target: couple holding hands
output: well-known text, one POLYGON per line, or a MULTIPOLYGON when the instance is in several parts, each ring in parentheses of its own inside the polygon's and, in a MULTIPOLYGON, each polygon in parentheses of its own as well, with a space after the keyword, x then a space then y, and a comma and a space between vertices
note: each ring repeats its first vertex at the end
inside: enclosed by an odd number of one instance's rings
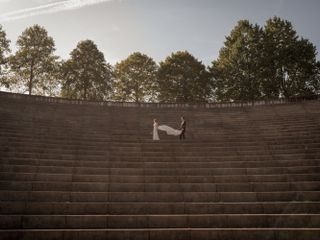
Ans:
POLYGON ((158 130, 165 131, 168 135, 179 136, 180 141, 185 139, 186 126, 186 122, 184 117, 182 115, 181 120, 180 129, 178 130, 170 127, 166 125, 159 125, 157 119, 154 119, 153 122, 153 140, 160 140, 158 132, 158 130))

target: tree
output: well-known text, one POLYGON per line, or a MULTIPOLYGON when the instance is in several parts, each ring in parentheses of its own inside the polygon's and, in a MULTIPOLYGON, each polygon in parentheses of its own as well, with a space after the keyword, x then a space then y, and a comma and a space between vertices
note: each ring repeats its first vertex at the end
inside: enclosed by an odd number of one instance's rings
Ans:
POLYGON ((307 40, 299 37, 290 22, 277 17, 268 20, 264 28, 264 41, 265 49, 264 47, 265 58, 268 68, 266 68, 265 80, 264 78, 263 87, 264 91, 267 96, 282 97, 288 98, 298 96, 309 95, 314 93, 316 89, 316 49, 314 45, 307 40))
POLYGON ((241 20, 231 32, 230 36, 226 37, 226 41, 224 42, 224 46, 220 51, 218 59, 212 63, 210 70, 213 79, 214 93, 216 100, 221 101, 253 101, 261 98, 261 86, 260 79, 262 74, 263 60, 261 52, 263 32, 261 28, 257 25, 252 25, 248 20, 241 20))
POLYGON ((163 102, 204 102, 208 101, 211 93, 211 85, 209 75, 204 65, 190 54, 186 51, 177 51, 179 52, 173 53, 162 62, 160 63, 160 67, 158 73, 159 100, 163 102))
POLYGON ((6 32, 3 30, 1 24, 0 26, 0 86, 3 85, 7 87, 8 87, 7 85, 6 78, 5 78, 7 66, 8 60, 7 55, 10 51, 10 42, 7 38, 6 36, 6 32))
POLYGON ((71 58, 62 64, 61 79, 62 77, 62 96, 76 99, 95 100, 104 100, 109 97, 112 83, 112 72, 111 65, 106 63, 103 53, 99 51, 95 43, 89 39, 78 43, 77 47, 70 53, 71 58))
POLYGON ((9 58, 11 71, 9 83, 11 87, 19 88, 25 92, 26 88, 30 96, 34 92, 38 94, 43 93, 43 87, 49 87, 45 84, 46 78, 53 76, 57 58, 54 54, 55 48, 54 40, 48 36, 46 29, 38 25, 34 25, 34 26, 27 28, 19 37, 17 41, 17 52, 9 58))
POLYGON ((156 81, 157 65, 153 59, 144 54, 138 53, 140 52, 135 52, 126 59, 116 64, 114 72, 115 78, 115 90, 114 98, 115 100, 140 102, 145 101, 151 101, 155 99, 156 95, 156 81))
POLYGON ((314 85, 313 83, 314 89, 314 93, 319 96, 320 96, 320 62, 319 60, 316 64, 316 74, 314 80, 314 85))
POLYGON ((39 82, 38 86, 37 91, 40 95, 56 97, 61 95, 61 79, 60 74, 61 66, 62 62, 55 61, 51 66, 50 70, 42 75, 43 78, 41 82, 39 82))

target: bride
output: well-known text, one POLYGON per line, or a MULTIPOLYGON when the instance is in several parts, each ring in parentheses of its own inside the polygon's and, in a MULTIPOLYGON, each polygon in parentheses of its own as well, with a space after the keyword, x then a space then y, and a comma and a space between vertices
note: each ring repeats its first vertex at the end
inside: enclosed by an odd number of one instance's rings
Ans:
POLYGON ((181 134, 182 130, 177 130, 166 125, 160 125, 159 127, 157 120, 158 119, 154 119, 153 128, 153 140, 160 140, 158 133, 158 130, 164 131, 168 134, 167 135, 179 136, 181 134))
POLYGON ((158 133, 158 124, 157 119, 154 119, 153 122, 154 122, 153 125, 153 140, 160 140, 158 133))

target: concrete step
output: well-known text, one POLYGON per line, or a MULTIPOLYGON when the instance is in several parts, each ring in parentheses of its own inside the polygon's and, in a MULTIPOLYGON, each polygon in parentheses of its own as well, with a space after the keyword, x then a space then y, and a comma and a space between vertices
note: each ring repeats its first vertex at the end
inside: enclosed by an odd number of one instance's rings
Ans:
POLYGON ((151 137, 148 139, 132 139, 129 141, 112 139, 107 141, 94 141, 94 142, 83 139, 72 140, 68 139, 52 139, 45 136, 42 138, 38 138, 30 137, 22 139, 18 137, 11 137, 13 136, 4 137, 0 135, 0 140, 7 144, 9 143, 13 145, 24 144, 25 142, 37 144, 53 144, 71 146, 99 146, 103 147, 108 146, 109 143, 112 146, 128 146, 126 147, 135 146, 143 146, 146 144, 153 146, 160 146, 165 147, 168 149, 173 146, 175 147, 180 146, 185 146, 186 148, 190 146, 211 147, 233 147, 237 148, 248 147, 277 145, 281 146, 286 145, 295 145, 300 144, 304 145, 311 144, 319 144, 319 138, 310 137, 306 139, 300 138, 291 138, 287 140, 265 140, 261 141, 256 139, 251 141, 236 141, 226 140, 222 141, 219 139, 214 139, 214 135, 206 140, 200 138, 195 140, 189 139, 185 141, 181 142, 176 138, 170 138, 156 142, 152 141, 151 137))
MULTIPOLYGON (((8 142, 6 143, 6 147, 10 148, 21 149, 53 149, 60 150, 60 149, 64 150, 68 150, 72 151, 77 150, 89 150, 93 151, 96 150, 101 151, 105 146, 106 148, 106 144, 102 143, 103 144, 99 143, 96 144, 88 142, 88 144, 84 144, 80 145, 72 142, 66 144, 59 142, 61 143, 37 142, 39 143, 29 141, 25 142, 22 141, 18 142, 13 142, 15 143, 8 142)), ((315 144, 311 144, 307 146, 313 147, 317 147, 319 146, 315 144)), ((299 148, 299 144, 291 147, 295 148, 295 147, 299 148)), ((108 143, 108 146, 112 144, 108 143)), ((301 147, 303 148, 302 144, 301 147)))
POLYGON ((93 139, 88 139, 87 136, 82 137, 78 138, 74 138, 70 137, 70 134, 68 135, 63 136, 59 135, 59 137, 52 137, 48 138, 48 133, 46 133, 41 136, 37 136, 37 137, 30 135, 21 136, 17 136, 10 134, 6 135, 0 134, 0 141, 4 140, 11 143, 20 142, 24 142, 28 141, 38 143, 55 143, 59 144, 64 143, 77 144, 90 145, 90 140, 94 143, 94 145, 101 143, 109 143, 111 140, 111 138, 107 137, 99 139, 95 138, 93 139))
MULTIPOLYGON (((122 134, 114 134, 107 130, 103 133, 95 134, 93 130, 88 129, 80 135, 76 132, 64 132, 66 131, 52 132, 43 130, 39 133, 34 132, 26 133, 19 131, 13 132, 9 132, 1 131, 1 138, 9 138, 13 140, 18 139, 47 139, 48 141, 53 140, 60 140, 64 141, 71 140, 77 141, 82 140, 87 140, 100 142, 103 141, 108 141, 116 139, 122 140, 125 142, 127 138, 136 140, 149 138, 152 139, 151 129, 130 134, 130 131, 124 130, 122 134), (50 139, 46 138, 50 133, 50 139)), ((248 134, 247 132, 243 133, 235 133, 233 130, 233 135, 229 132, 222 134, 218 134, 213 131, 211 132, 207 130, 206 132, 202 133, 198 132, 197 129, 187 131, 186 135, 190 136, 194 136, 195 139, 202 139, 201 135, 206 137, 203 139, 209 140, 208 137, 213 141, 228 142, 226 141, 235 142, 242 142, 240 141, 251 142, 257 141, 260 142, 275 142, 276 140, 284 142, 298 142, 302 140, 311 140, 314 138, 320 138, 320 133, 316 130, 312 131, 314 132, 307 131, 304 133, 295 133, 295 129, 291 129, 289 133, 285 134, 279 134, 281 133, 271 135, 254 132, 248 134), (292 139, 295 137, 299 137, 301 139, 292 139), (259 138, 256 137, 258 133, 259 138)), ((164 137, 167 134, 159 132, 160 136, 164 137)), ((169 139, 176 139, 178 138, 170 135, 169 139)))
POLYGON ((140 161, 146 162, 163 161, 167 162, 171 161, 175 162, 194 161, 196 160, 201 162, 224 161, 252 161, 256 160, 258 161, 280 160, 304 159, 320 159, 319 153, 315 153, 293 154, 275 154, 269 153, 271 154, 259 155, 240 155, 238 154, 226 156, 217 156, 213 154, 209 154, 206 156, 181 156, 174 154, 170 156, 163 156, 159 157, 154 154, 154 156, 145 156, 143 155, 139 156, 131 155, 119 156, 111 155, 112 160, 121 161, 133 161, 135 162, 140 161))
POLYGON ((320 181, 320 174, 289 174, 267 175, 239 175, 199 176, 143 176, 139 175, 135 176, 119 175, 86 175, 69 173, 65 174, 37 173, 28 173, 6 172, 0 172, 0 181, 44 181, 67 182, 75 182, 120 183, 249 183, 272 182, 291 182, 320 181))
POLYGON ((134 156, 151 157, 158 156, 156 157, 176 156, 180 156, 197 157, 214 155, 217 156, 243 156, 241 155, 248 156, 260 156, 280 155, 290 154, 291 155, 295 154, 299 155, 308 154, 313 154, 318 155, 320 148, 316 148, 312 149, 300 149, 290 150, 292 149, 286 150, 274 150, 270 151, 266 150, 258 151, 257 150, 251 151, 237 151, 235 148, 227 152, 221 151, 209 151, 203 150, 202 152, 180 151, 155 152, 151 151, 138 151, 134 152, 114 151, 110 152, 110 155, 115 156, 120 156, 127 157, 134 156))
POLYGON ((92 133, 88 132, 88 134, 84 135, 78 136, 73 133, 60 133, 53 134, 49 132, 44 131, 42 134, 27 134, 19 133, 13 134, 15 133, 9 133, 1 132, 1 138, 5 138, 14 140, 17 139, 25 140, 32 139, 40 139, 44 141, 45 142, 46 140, 50 142, 52 140, 57 142, 60 141, 71 141, 76 142, 87 141, 102 142, 106 142, 110 141, 110 137, 107 133, 102 136, 100 136, 96 135, 96 136, 92 135, 92 133), (46 137, 50 134, 50 140, 46 137))
POLYGON ((5 94, 0 94, 0 229, 0 239, 73 239, 149 239, 178 239, 189 240, 206 239, 287 240, 298 239, 309 240, 320 239, 320 123, 319 101, 268 106, 223 108, 181 107, 151 105, 139 107, 110 106, 106 103, 83 102, 63 100, 59 104, 56 99, 5 94), (161 142, 151 141, 152 119, 156 117, 173 127, 177 126, 180 115, 185 115, 188 122, 187 141, 181 142, 175 137, 166 136, 160 131, 161 142))
POLYGON ((99 182, 101 183, 87 182, 51 182, 47 181, 43 182, 38 181, 34 182, 28 181, 0 181, 0 190, 34 191, 51 191, 92 192, 181 192, 182 194, 188 192, 267 192, 304 191, 320 191, 320 181, 316 182, 293 182, 285 183, 281 182, 263 183, 264 182, 256 183, 107 183, 99 182))
POLYGON ((113 202, 86 202, 84 203, 78 202, 20 202, 0 202, 0 214, 6 215, 15 214, 47 215, 52 214, 57 215, 66 214, 70 215, 91 214, 109 214, 124 215, 128 214, 132 215, 151 214, 291 214, 306 214, 310 213, 316 214, 320 214, 320 202, 248 202, 226 203, 186 202, 171 203, 165 202, 129 202, 125 203, 113 202))
POLYGON ((238 155, 258 155, 271 154, 296 154, 303 153, 320 152, 320 145, 315 147, 303 145, 286 146, 281 149, 268 147, 257 149, 248 149, 232 147, 226 148, 208 148, 200 147, 196 148, 180 147, 156 148, 155 149, 149 148, 148 149, 144 148, 136 147, 134 148, 116 147, 105 146, 104 148, 89 149, 83 148, 78 147, 73 149, 65 149, 58 147, 53 148, 45 145, 47 144, 43 144, 43 146, 35 148, 35 147, 11 145, 7 145, 5 148, 5 152, 8 153, 13 152, 42 154, 40 153, 55 154, 59 154, 90 155, 103 155, 107 153, 111 155, 142 155, 146 156, 150 155, 165 156, 169 154, 193 156, 199 156, 208 155, 212 154, 220 156, 238 155))
POLYGON ((150 161, 147 162, 127 161, 103 160, 104 161, 63 160, 59 159, 55 160, 34 158, 9 158, 0 159, 0 164, 15 165, 51 166, 79 167, 123 168, 168 168, 172 169, 177 168, 228 168, 232 167, 235 168, 248 168, 271 167, 283 167, 306 166, 320 166, 320 159, 284 160, 265 160, 241 161, 241 159, 237 161, 207 161, 202 162, 201 159, 196 159, 199 161, 180 162, 150 161))
POLYGON ((236 160, 226 158, 222 161, 213 158, 211 162, 206 158, 194 158, 194 160, 187 158, 188 161, 183 161, 183 158, 180 158, 180 161, 156 161, 159 159, 152 159, 149 161, 134 161, 116 160, 111 156, 107 156, 108 159, 100 160, 96 161, 92 160, 78 160, 50 159, 34 158, 30 157, 26 158, 22 157, 6 157, 0 158, 0 164, 25 165, 48 166, 67 166, 84 167, 86 166, 106 168, 182 168, 203 168, 207 167, 212 168, 224 168, 231 167, 235 168, 270 167, 316 166, 320 164, 320 159, 302 159, 280 160, 267 159, 267 160, 256 159, 248 160, 243 160, 240 158, 236 160))
POLYGON ((46 159, 44 158, 51 159, 55 159, 72 160, 76 160, 78 159, 83 160, 90 159, 98 161, 99 160, 105 160, 107 154, 91 154, 93 153, 87 154, 71 154, 61 153, 63 154, 58 153, 54 154, 46 153, 35 153, 31 152, 27 153, 17 152, 5 152, 4 156, 1 157, 1 159, 6 158, 12 158, 10 157, 16 158, 14 157, 21 158, 41 158, 46 159))
POLYGON ((295 174, 320 173, 320 166, 308 166, 286 167, 273 167, 251 168, 181 168, 177 169, 161 168, 105 168, 83 167, 71 167, 63 166, 65 167, 45 166, 21 165, 0 164, 0 172, 45 173, 69 173, 89 175, 91 174, 106 175, 115 175, 156 176, 202 176, 231 175, 252 175, 295 174))
POLYGON ((286 202, 291 201, 318 201, 320 198, 320 191, 306 191, 268 192, 188 192, 184 193, 178 192, 160 192, 156 193, 152 192, 114 192, 110 193, 106 192, 80 192, 58 191, 9 191, 3 190, 0 196, 0 201, 18 201, 63 202, 256 202, 275 201, 279 202, 282 201, 286 202))
POLYGON ((110 146, 110 150, 114 150, 116 151, 120 149, 128 151, 133 151, 137 150, 148 151, 158 152, 165 151, 171 148, 175 151, 188 151, 192 152, 197 151, 227 151, 231 149, 235 149, 240 152, 242 151, 257 150, 264 150, 283 149, 281 150, 288 149, 299 149, 320 148, 320 143, 300 144, 274 144, 250 146, 240 146, 242 147, 234 146, 230 146, 222 147, 211 145, 213 146, 202 146, 200 145, 196 146, 192 145, 188 146, 184 146, 183 144, 167 144, 161 142, 157 144, 146 144, 148 143, 137 144, 137 146, 127 146, 123 144, 118 143, 114 143, 110 146))
MULTIPOLYGON (((79 119, 72 124, 68 123, 63 117, 60 122, 47 120, 49 121, 44 122, 39 119, 29 120, 25 117, 24 120, 18 121, 10 119, 0 119, 0 124, 3 126, 9 126, 4 129, 8 132, 14 132, 17 127, 21 127, 22 131, 28 133, 32 133, 32 128, 36 125, 44 129, 56 132, 61 130, 70 131, 70 125, 79 126, 80 124, 85 125, 90 129, 96 129, 91 123, 96 123, 100 129, 109 130, 115 134, 120 134, 126 131, 134 133, 141 131, 148 131, 152 130, 152 125, 148 120, 148 124, 142 125, 140 124, 143 120, 132 117, 129 121, 117 119, 117 121, 107 122, 103 121, 102 115, 98 115, 95 119, 91 119, 85 122, 79 119), (112 129, 111 125, 117 127, 112 129), (135 127, 139 126, 139 128, 135 127)), ((259 130, 264 130, 270 133, 292 133, 292 130, 303 133, 307 132, 307 128, 319 126, 316 120, 307 121, 306 116, 302 116, 295 122, 290 122, 290 119, 278 120, 272 119, 268 121, 261 121, 256 119, 252 122, 257 126, 259 130)), ((223 129, 221 124, 226 123, 233 125, 234 129, 237 133, 249 134, 256 130, 249 127, 253 126, 248 121, 246 118, 241 121, 230 121, 221 119, 218 121, 211 121, 204 124, 199 121, 192 121, 193 119, 189 119, 189 125, 191 129, 195 128, 201 131, 209 128, 216 130, 217 134, 228 132, 229 129, 223 129), (216 125, 220 123, 220 127, 216 125)), ((165 124, 173 127, 174 128, 180 128, 179 123, 167 121, 165 124)), ((35 133, 41 133, 38 127, 35 133)), ((194 115, 194 119, 199 118, 194 115)), ((84 133, 87 129, 83 129, 84 133)))
POLYGON ((86 162, 91 162, 92 165, 101 163, 102 166, 109 162, 123 164, 128 164, 127 167, 132 166, 135 164, 150 164, 154 163, 161 164, 180 164, 182 167, 184 163, 188 164, 192 164, 199 161, 199 165, 204 164, 209 164, 217 163, 221 164, 226 163, 226 165, 234 163, 236 168, 244 162, 248 162, 248 165, 242 165, 245 166, 252 167, 255 163, 259 163, 268 165, 269 161, 271 166, 275 162, 290 162, 299 161, 307 163, 309 161, 318 161, 320 158, 319 153, 296 154, 258 155, 244 156, 246 155, 222 156, 209 155, 207 156, 181 156, 173 154, 170 156, 161 156, 163 157, 155 156, 116 156, 108 154, 104 156, 100 155, 71 155, 59 154, 55 155, 51 154, 32 154, 16 153, 8 154, 4 153, 0 158, 1 162, 9 164, 14 163, 20 164, 24 161, 31 164, 51 163, 62 164, 62 160, 67 166, 72 162, 75 164, 80 166, 86 162))
MULTIPOLYGON (((78 148, 72 150, 68 150, 56 148, 47 148, 45 144, 41 147, 37 148, 30 148, 27 146, 20 147, 14 146, 8 146, 8 144, 5 148, 5 152, 8 154, 9 153, 16 152, 30 154, 30 153, 39 154, 43 154, 43 153, 55 155, 67 155, 71 154, 76 155, 104 155, 110 151, 106 148, 94 149, 95 150, 78 148)), ((298 149, 295 151, 302 152, 306 150, 302 150, 304 149, 298 150, 298 149)))
POLYGON ((179 239, 184 240, 206 240, 210 239, 229 240, 233 239, 236 240, 269 240, 273 239, 282 240, 318 240, 320 236, 320 228, 207 228, 203 229, 193 228, 189 228, 153 229, 150 228, 146 229, 39 229, 7 230, 0 230, 0 240, 32 240, 36 239, 47 240, 61 239, 68 240, 85 240, 89 239, 102 240, 108 239, 117 240, 128 239, 151 240, 175 240, 179 239))
POLYGON ((209 214, 159 215, 54 215, 0 215, 1 229, 44 229, 79 228, 88 229, 108 228, 112 229, 149 228, 299 228, 303 227, 314 228, 320 228, 320 214, 209 214))

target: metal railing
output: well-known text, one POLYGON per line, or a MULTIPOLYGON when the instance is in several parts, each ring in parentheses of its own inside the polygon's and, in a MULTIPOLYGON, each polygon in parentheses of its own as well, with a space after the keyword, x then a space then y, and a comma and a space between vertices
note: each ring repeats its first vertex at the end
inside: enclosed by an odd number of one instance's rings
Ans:
POLYGON ((14 93, 0 91, 0 98, 6 98, 23 100, 27 101, 31 101, 53 103, 69 104, 86 105, 91 105, 113 107, 128 107, 161 108, 217 108, 240 107, 247 107, 267 105, 274 105, 299 102, 314 100, 320 100, 320 95, 317 95, 305 97, 296 97, 288 99, 276 99, 255 101, 237 102, 228 102, 222 103, 218 102, 214 103, 147 103, 125 102, 103 101, 96 101, 82 100, 70 99, 58 97, 51 97, 35 95, 30 95, 14 93))

